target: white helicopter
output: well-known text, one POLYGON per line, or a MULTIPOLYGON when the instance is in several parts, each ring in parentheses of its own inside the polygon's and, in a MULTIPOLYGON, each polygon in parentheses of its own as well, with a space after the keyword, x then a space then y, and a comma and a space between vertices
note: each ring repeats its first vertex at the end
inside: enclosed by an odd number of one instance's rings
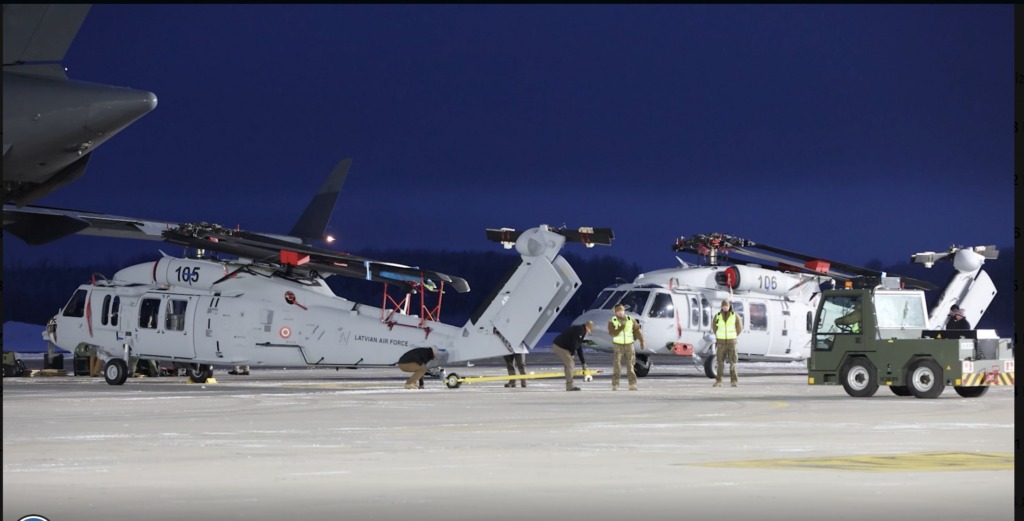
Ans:
POLYGON ((515 248, 522 258, 467 323, 458 327, 438 322, 441 294, 446 285, 462 293, 470 290, 465 280, 432 271, 342 254, 253 233, 200 223, 182 225, 163 233, 164 240, 193 248, 240 256, 238 260, 170 257, 122 269, 111 278, 80 286, 47 329, 53 344, 72 351, 81 344, 93 345, 105 361, 103 373, 109 385, 125 384, 130 356, 190 365, 190 378, 201 383, 212 375, 212 364, 287 367, 339 367, 350 368, 394 366, 405 352, 420 347, 437 347, 440 355, 427 366, 437 370, 447 364, 529 351, 580 286, 580 279, 558 252, 568 239, 584 243, 610 245, 613 235, 610 229, 555 230, 544 225, 520 232, 510 229, 487 230, 488 238, 515 248), (385 283, 385 308, 355 303, 332 293, 323 278, 332 275, 350 276, 385 283), (387 294, 387 285, 397 285, 407 292, 398 300, 387 294), (420 316, 409 312, 413 295, 419 294, 420 316))
MULTIPOLYGON (((742 340, 738 344, 738 359, 749 361, 800 361, 810 357, 813 321, 822 284, 848 280, 857 275, 879 276, 884 273, 791 252, 723 234, 708 234, 678 239, 672 248, 678 252, 694 253, 708 261, 706 265, 695 265, 679 260, 681 266, 641 274, 631 283, 616 284, 605 288, 586 312, 574 320, 574 325, 590 320, 597 324, 587 346, 603 352, 612 352, 612 341, 604 325, 612 318, 614 305, 623 304, 628 314, 640 322, 647 349, 636 351, 636 375, 647 376, 653 364, 650 355, 690 355, 695 365, 702 365, 708 378, 714 378, 716 370, 715 339, 711 329, 713 317, 723 300, 730 299, 743 320, 742 340), (728 259, 730 265, 720 265, 720 257, 733 253, 756 259, 764 264, 759 265, 732 258, 728 259)), ((970 323, 976 324, 995 293, 993 283, 979 268, 984 259, 999 255, 993 246, 970 249, 954 248, 942 254, 926 253, 916 255, 912 260, 929 266, 939 259, 953 259, 957 270, 932 313, 929 326, 938 330, 951 303, 970 302, 970 323)), ((936 289, 931 283, 902 277, 903 284, 924 289, 936 289)))

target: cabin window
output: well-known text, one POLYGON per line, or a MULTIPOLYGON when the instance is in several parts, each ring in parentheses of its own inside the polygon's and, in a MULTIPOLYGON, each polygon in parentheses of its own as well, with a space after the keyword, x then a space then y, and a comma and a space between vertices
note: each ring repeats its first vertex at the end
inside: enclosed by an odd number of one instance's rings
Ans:
POLYGON ((160 306, 160 299, 144 299, 141 304, 140 308, 139 323, 139 328, 146 329, 156 329, 160 306))
POLYGON ((113 326, 118 326, 119 320, 120 297, 115 295, 112 305, 110 313, 110 324, 113 326))
POLYGON ((815 345, 815 350, 831 350, 837 334, 860 334, 861 310, 860 295, 855 296, 828 296, 822 304, 817 319, 815 345))
POLYGON ((702 297, 701 301, 702 315, 702 322, 704 327, 710 327, 711 312, 711 308, 709 303, 706 299, 702 297))
POLYGON ((743 302, 736 301, 732 302, 733 311, 738 315, 741 322, 741 326, 745 327, 749 327, 745 318, 745 307, 743 302))
POLYGON ((613 293, 611 297, 601 307, 601 309, 612 309, 616 305, 626 291, 618 291, 613 293))
POLYGON ((101 325, 106 326, 108 323, 110 303, 111 303, 111 295, 106 295, 103 300, 101 316, 101 325))
POLYGON ((78 289, 73 295, 70 300, 66 305, 63 312, 63 316, 68 317, 84 317, 87 298, 87 290, 78 289))
POLYGON ((675 311, 671 295, 663 293, 656 294, 648 316, 652 318, 675 318, 675 311))
POLYGON ((750 321, 749 330, 764 331, 768 330, 767 306, 761 303, 750 303, 750 321))
POLYGON ((893 295, 877 294, 874 301, 878 328, 926 328, 924 303, 919 295, 893 295))
POLYGON ((183 331, 185 328, 185 316, 187 305, 187 301, 183 300, 168 300, 165 317, 165 329, 168 331, 183 331))
POLYGON ((625 294, 620 302, 625 307, 627 312, 642 314, 647 303, 650 293, 649 291, 630 291, 625 294))
POLYGON ((691 297, 691 327, 696 330, 699 326, 700 314, 699 307, 699 303, 695 297, 691 297))
POLYGON ((603 290, 597 297, 592 304, 588 309, 594 310, 595 309, 600 309, 602 305, 606 302, 613 292, 612 290, 603 290))

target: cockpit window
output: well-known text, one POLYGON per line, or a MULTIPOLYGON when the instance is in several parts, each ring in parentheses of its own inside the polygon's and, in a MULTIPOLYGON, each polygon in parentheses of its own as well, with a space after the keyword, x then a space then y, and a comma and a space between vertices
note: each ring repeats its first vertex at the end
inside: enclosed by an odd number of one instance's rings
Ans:
POLYGON ((619 303, 626 307, 626 311, 632 313, 641 314, 646 306, 647 301, 650 295, 650 291, 630 291, 625 294, 619 303))
POLYGON ((606 302, 613 292, 612 290, 603 290, 597 297, 588 309, 594 310, 595 309, 600 309, 602 305, 606 302))
POLYGON ((63 316, 68 317, 84 317, 87 298, 87 291, 80 289, 74 293, 72 297, 66 305, 63 312, 63 316))
POLYGON ((625 291, 615 291, 612 295, 601 307, 601 309, 611 309, 618 303, 621 298, 625 293, 625 291))
POLYGON ((654 301, 648 314, 649 317, 654 318, 675 318, 675 311, 671 295, 664 293, 657 293, 655 297, 654 301))

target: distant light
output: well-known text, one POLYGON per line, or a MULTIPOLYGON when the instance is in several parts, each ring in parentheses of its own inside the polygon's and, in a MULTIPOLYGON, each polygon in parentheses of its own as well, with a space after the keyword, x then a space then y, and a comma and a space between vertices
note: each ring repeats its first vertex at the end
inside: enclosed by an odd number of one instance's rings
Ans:
POLYGON ((325 242, 331 243, 335 241, 335 238, 332 236, 328 235, 325 240, 327 241, 325 242))

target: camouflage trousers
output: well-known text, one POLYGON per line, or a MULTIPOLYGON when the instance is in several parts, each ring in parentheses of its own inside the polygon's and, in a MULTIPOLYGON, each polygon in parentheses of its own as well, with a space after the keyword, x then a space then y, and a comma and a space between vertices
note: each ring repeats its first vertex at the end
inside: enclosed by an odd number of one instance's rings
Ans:
POLYGON ((738 380, 735 366, 738 361, 736 346, 736 340, 723 340, 719 339, 717 342, 717 349, 716 353, 717 359, 716 383, 721 383, 726 360, 728 360, 730 369, 730 381, 735 384, 738 380))
POLYGON ((614 344, 613 364, 612 385, 613 389, 617 388, 619 384, 621 372, 621 364, 625 363, 627 371, 628 382, 630 386, 635 386, 637 382, 637 378, 635 372, 635 353, 633 344, 614 344))

